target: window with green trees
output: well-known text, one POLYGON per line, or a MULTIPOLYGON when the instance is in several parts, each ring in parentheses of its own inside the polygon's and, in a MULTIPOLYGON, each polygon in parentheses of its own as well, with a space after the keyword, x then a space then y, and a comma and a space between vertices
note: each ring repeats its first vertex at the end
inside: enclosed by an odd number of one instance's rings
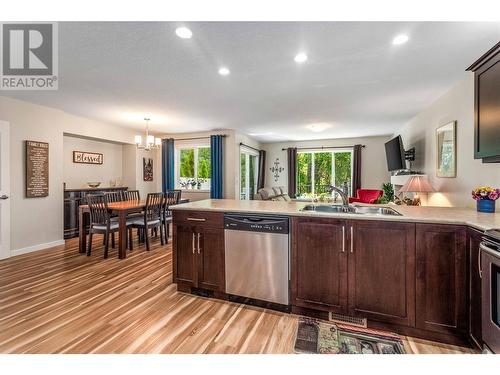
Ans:
POLYGON ((337 150, 333 151, 323 151, 319 152, 313 151, 299 152, 297 155, 297 196, 316 196, 328 193, 328 189, 331 184, 341 188, 347 183, 348 192, 351 196, 352 188, 352 151, 348 150, 337 150))
POLYGON ((211 170, 210 159, 210 147, 201 146, 199 147, 190 147, 178 149, 178 178, 177 187, 183 189, 203 189, 205 190, 210 189, 210 174, 211 170))
POLYGON ((240 150, 240 200, 252 200, 257 190, 258 161, 258 154, 248 150, 240 150))

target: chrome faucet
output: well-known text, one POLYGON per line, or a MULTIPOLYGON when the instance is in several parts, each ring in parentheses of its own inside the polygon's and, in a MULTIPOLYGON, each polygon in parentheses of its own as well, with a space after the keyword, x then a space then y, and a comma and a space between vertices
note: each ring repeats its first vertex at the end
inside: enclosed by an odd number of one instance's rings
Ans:
POLYGON ((328 189, 328 190, 331 194, 334 190, 335 191, 341 196, 343 206, 346 207, 348 207, 349 206, 348 195, 342 190, 332 185, 330 185, 328 189))

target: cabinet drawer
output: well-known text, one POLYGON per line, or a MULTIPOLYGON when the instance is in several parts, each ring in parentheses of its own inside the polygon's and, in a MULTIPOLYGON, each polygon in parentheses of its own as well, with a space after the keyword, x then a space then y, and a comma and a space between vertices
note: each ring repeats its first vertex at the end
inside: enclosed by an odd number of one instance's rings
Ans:
POLYGON ((174 224, 179 225, 185 225, 201 227, 223 228, 223 213, 212 212, 202 211, 183 211, 173 210, 173 220, 174 224))

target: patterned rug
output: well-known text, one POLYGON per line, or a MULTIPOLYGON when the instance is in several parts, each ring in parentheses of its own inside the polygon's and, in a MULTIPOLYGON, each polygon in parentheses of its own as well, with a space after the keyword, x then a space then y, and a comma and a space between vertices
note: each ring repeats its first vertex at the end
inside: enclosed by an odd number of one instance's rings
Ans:
POLYGON ((344 324, 327 322, 314 319, 300 317, 299 320, 294 349, 297 353, 320 354, 405 354, 404 346, 400 337, 393 333, 365 328, 344 324))

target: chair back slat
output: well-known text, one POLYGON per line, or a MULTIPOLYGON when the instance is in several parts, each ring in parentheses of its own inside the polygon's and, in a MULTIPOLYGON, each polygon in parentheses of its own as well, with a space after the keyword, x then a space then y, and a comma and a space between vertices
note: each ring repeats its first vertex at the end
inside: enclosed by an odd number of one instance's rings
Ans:
POLYGON ((109 220, 109 212, 107 204, 106 196, 102 194, 97 195, 87 195, 86 198, 89 207, 90 213, 91 224, 96 224, 105 225, 109 220))
POLYGON ((122 191, 118 190, 119 191, 106 192, 105 195, 108 203, 111 202, 119 202, 124 200, 123 197, 122 191))
POLYGON ((125 198, 125 200, 132 200, 139 201, 140 199, 140 195, 139 190, 129 190, 124 192, 125 198))
POLYGON ((147 196, 146 204, 144 212, 145 217, 145 221, 160 220, 161 216, 162 209, 163 203, 163 193, 149 193, 147 196))
POLYGON ((180 190, 167 190, 164 194, 164 215, 167 216, 171 216, 171 210, 169 210, 169 207, 178 204, 181 198, 181 195, 182 191, 180 190))

